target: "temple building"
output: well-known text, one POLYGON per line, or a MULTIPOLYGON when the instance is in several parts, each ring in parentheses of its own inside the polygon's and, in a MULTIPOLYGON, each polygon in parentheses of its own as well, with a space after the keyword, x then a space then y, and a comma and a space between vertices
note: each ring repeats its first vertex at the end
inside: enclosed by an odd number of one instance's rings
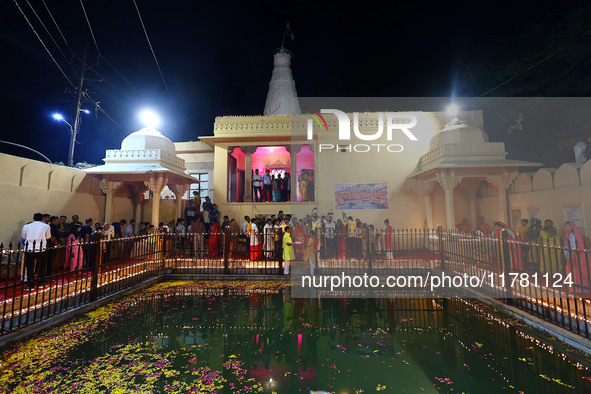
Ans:
POLYGON ((490 224, 499 220, 518 228, 520 218, 552 219, 556 224, 571 219, 584 231, 591 219, 588 196, 591 192, 591 160, 584 164, 566 163, 557 168, 542 168, 538 163, 508 160, 504 142, 490 142, 485 130, 483 112, 479 110, 458 112, 455 117, 443 112, 401 111, 396 108, 380 108, 383 112, 356 112, 354 107, 341 112, 329 102, 318 106, 298 96, 291 70, 291 54, 283 49, 274 54, 274 65, 265 106, 260 116, 220 116, 215 119, 212 136, 195 137, 196 141, 172 142, 158 130, 147 128, 132 133, 122 141, 120 149, 107 150, 102 166, 82 170, 1 154, 0 161, 4 170, 0 177, 0 191, 10 196, 0 211, 16 227, 0 229, 1 240, 18 242, 22 225, 31 220, 33 212, 47 212, 91 218, 100 223, 132 218, 157 225, 159 221, 170 223, 186 214, 185 208, 194 194, 210 197, 218 206, 221 214, 242 221, 243 216, 267 216, 281 211, 300 217, 316 212, 322 215, 331 212, 336 220, 345 214, 381 228, 386 217, 394 228, 452 228, 467 217, 473 228, 480 215, 490 224), (252 179, 256 171, 283 179, 289 176, 279 202, 258 202, 252 179))
POLYGON ((519 167, 536 167, 540 164, 506 159, 504 142, 489 142, 483 127, 482 111, 464 111, 451 122, 450 116, 443 112, 386 112, 347 113, 354 136, 347 141, 340 141, 339 123, 336 114, 325 114, 321 122, 313 122, 311 114, 302 114, 290 67, 291 54, 282 48, 274 56, 274 66, 263 116, 222 116, 215 119, 213 136, 200 137, 200 141, 211 148, 213 163, 191 162, 188 155, 197 153, 197 145, 193 152, 186 150, 184 156, 188 166, 212 167, 215 183, 211 197, 222 213, 241 220, 244 215, 267 216, 282 211, 301 217, 311 213, 315 208, 320 215, 332 212, 336 219, 343 213, 380 226, 387 217, 395 228, 420 228, 437 226, 452 227, 464 217, 469 217, 474 223, 479 215, 485 215, 489 221, 501 220, 509 223, 509 215, 506 191, 519 172, 519 167), (271 202, 257 202, 257 190, 252 187, 255 170, 262 175, 268 170, 270 175, 283 179, 289 173, 290 192, 289 201, 271 202), (485 183, 498 192, 495 202, 479 206, 476 196, 485 183), (377 136, 368 143, 369 136, 377 136))

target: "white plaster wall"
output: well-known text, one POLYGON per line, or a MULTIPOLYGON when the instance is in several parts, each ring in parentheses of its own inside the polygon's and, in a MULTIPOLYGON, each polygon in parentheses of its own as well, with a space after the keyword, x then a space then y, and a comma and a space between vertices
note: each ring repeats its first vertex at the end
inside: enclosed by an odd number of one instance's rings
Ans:
POLYGON ((100 190, 98 181, 79 170, 4 154, 0 154, 0 193, 2 200, 0 207, 0 216, 4 218, 5 225, 0 227, 0 243, 19 242, 22 226, 31 221, 35 212, 47 213, 58 216, 66 215, 70 221, 72 214, 78 214, 81 221, 88 217, 97 218, 104 218, 104 211, 105 199, 100 190))
POLYGON ((583 165, 572 163, 563 164, 559 169, 539 169, 534 176, 534 192, 521 192, 522 188, 517 188, 515 193, 509 195, 510 209, 519 209, 523 218, 529 218, 528 209, 539 209, 539 220, 552 219, 562 235, 562 224, 566 219, 564 210, 565 206, 573 205, 582 207, 584 225, 583 229, 588 235, 591 231, 591 160, 583 165))

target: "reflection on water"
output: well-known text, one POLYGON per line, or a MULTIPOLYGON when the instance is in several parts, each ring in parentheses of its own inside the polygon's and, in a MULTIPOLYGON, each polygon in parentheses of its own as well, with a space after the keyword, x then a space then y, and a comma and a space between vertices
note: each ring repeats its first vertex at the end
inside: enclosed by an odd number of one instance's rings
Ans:
MULTIPOLYGON (((225 289, 206 292, 189 286, 147 296, 128 308, 122 316, 116 318, 114 325, 77 349, 72 355, 72 360, 93 360, 121 345, 149 342, 160 352, 192 350, 195 360, 177 358, 175 362, 180 370, 186 363, 207 366, 214 370, 221 370, 230 356, 240 360, 248 376, 261 383, 265 392, 295 393, 319 390, 338 393, 407 392, 497 393, 501 391, 530 393, 549 392, 591 392, 591 373, 586 366, 578 365, 559 351, 524 332, 520 325, 499 316, 475 301, 427 299, 290 299, 286 290, 264 290, 249 293, 225 289)), ((233 392, 228 386, 219 392, 233 392)))

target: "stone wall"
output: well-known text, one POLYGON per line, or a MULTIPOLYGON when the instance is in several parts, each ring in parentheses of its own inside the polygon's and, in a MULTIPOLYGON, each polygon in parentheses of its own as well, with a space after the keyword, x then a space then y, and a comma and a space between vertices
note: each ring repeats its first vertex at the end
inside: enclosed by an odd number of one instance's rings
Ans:
MULTIPOLYGON (((0 243, 19 243, 22 226, 31 221, 35 212, 47 213, 58 216, 66 215, 69 222, 75 213, 83 223, 86 218, 91 218, 95 221, 104 222, 105 197, 101 191, 98 178, 87 174, 83 171, 76 169, 4 154, 0 154, 0 192, 3 197, 0 206, 0 215, 3 219, 4 225, 0 227, 0 243)), ((133 218, 133 205, 124 190, 119 190, 114 197, 112 219, 116 220, 133 218)), ((163 199, 160 206, 162 222, 174 222, 176 218, 176 200, 163 199)), ((150 221, 152 200, 146 200, 137 208, 136 221, 150 221)))
POLYGON ((4 220, 4 225, 0 227, 0 242, 18 242, 23 225, 31 221, 35 212, 47 213, 58 216, 67 215, 70 221, 73 214, 78 214, 81 220, 87 217, 98 218, 104 217, 105 199, 101 192, 98 180, 87 176, 82 170, 36 161, 0 153, 0 193, 3 197, 0 206, 0 215, 4 220))
MULTIPOLYGON (((540 220, 552 219, 558 228, 562 232, 562 225, 565 220, 573 218, 573 215, 579 216, 584 230, 591 231, 591 160, 584 164, 567 163, 557 168, 544 168, 532 173, 524 172, 517 177, 510 190, 509 199, 510 209, 516 213, 520 212, 522 218, 530 218, 534 213, 540 220)), ((518 227, 518 223, 511 224, 518 227)))

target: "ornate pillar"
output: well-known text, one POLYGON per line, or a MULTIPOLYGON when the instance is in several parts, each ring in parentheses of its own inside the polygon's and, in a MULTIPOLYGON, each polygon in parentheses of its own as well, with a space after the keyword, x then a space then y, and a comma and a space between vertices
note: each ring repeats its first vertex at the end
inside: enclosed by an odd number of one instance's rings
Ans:
POLYGON ((133 209, 132 219, 139 220, 138 222, 142 220, 141 215, 139 218, 137 214, 137 209, 139 205, 143 202, 144 198, 144 194, 147 188, 144 184, 135 183, 133 184, 128 184, 129 193, 130 199, 132 203, 133 209))
POLYGON ((241 146, 242 153, 245 153, 245 169, 244 202, 253 202, 253 197, 252 190, 253 192, 252 183, 252 154, 256 151, 257 147, 255 146, 241 146))
POLYGON ((423 195, 423 200, 425 215, 425 219, 424 228, 428 229, 433 228, 432 206, 431 199, 431 195, 433 191, 434 187, 434 179, 425 180, 419 179, 417 181, 418 188, 423 195))
POLYGON ((168 179, 166 175, 161 173, 154 173, 150 175, 149 180, 144 182, 148 188, 152 191, 153 196, 152 207, 152 213, 151 224, 157 227, 159 223, 160 203, 160 194, 168 182, 168 179))
POLYGON ((471 226, 476 227, 478 219, 479 214, 478 213, 478 202, 476 196, 478 190, 481 184, 473 179, 469 182, 464 182, 460 188, 465 192, 468 197, 469 211, 469 218, 471 226))
POLYGON ((456 186, 461 182, 462 178, 461 176, 456 176, 454 170, 439 170, 437 173, 437 179, 440 184, 444 190, 445 194, 446 212, 446 225, 448 229, 455 229, 455 216, 453 195, 453 191, 456 186))
POLYGON ((290 153, 290 160, 291 166, 290 171, 291 189, 290 202, 297 202, 297 189, 298 185, 297 180, 297 154, 300 150, 303 145, 297 145, 294 144, 290 145, 285 145, 286 150, 290 153))
POLYGON ((185 184, 169 184, 168 186, 171 191, 175 194, 176 198, 177 211, 176 218, 184 218, 183 206, 183 202, 182 198, 189 189, 191 185, 185 184))
POLYGON ((104 176, 103 177, 100 182, 100 185, 102 193, 106 194, 105 210, 104 217, 104 222, 111 222, 112 218, 112 214, 113 196, 115 190, 120 186, 122 182, 118 182, 110 181, 108 177, 104 176))
POLYGON ((499 191, 498 195, 499 203, 499 220, 505 223, 509 223, 509 211, 507 199, 507 190, 512 183, 514 179, 518 176, 518 171, 510 172, 504 168, 501 174, 488 176, 487 179, 488 182, 495 185, 499 191))
POLYGON ((477 202, 476 195, 474 194, 470 194, 469 199, 470 211, 471 219, 470 217, 470 222, 472 226, 476 227, 478 222, 477 202))

